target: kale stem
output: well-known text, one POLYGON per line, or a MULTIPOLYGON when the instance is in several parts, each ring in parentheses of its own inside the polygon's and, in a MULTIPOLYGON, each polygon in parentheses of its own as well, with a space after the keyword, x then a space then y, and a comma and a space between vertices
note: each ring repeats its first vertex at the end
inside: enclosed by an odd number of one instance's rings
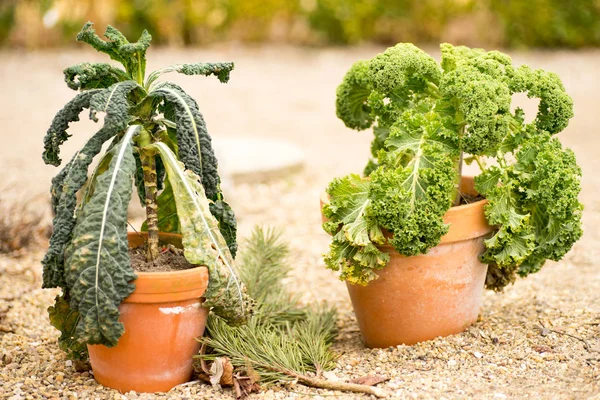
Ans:
POLYGON ((437 99, 443 98, 442 97, 442 95, 440 91, 438 86, 433 83, 429 81, 427 81, 426 86, 427 84, 426 92, 431 96, 437 99))
POLYGON ((137 68, 137 81, 139 85, 143 87, 144 85, 143 78, 144 80, 144 72, 146 72, 142 70, 141 61, 141 53, 139 52, 137 52, 138 63, 137 68))
POLYGON ((479 156, 474 155, 473 157, 474 159, 477 163, 482 173, 485 169, 487 167, 485 166, 485 162, 482 160, 481 160, 479 156))
POLYGON ((458 175, 458 179, 457 179, 455 192, 456 194, 454 200, 454 206, 458 206, 460 203, 461 197, 460 186, 462 179, 462 171, 463 157, 463 153, 461 150, 460 154, 457 167, 458 175))
POLYGON ((157 179, 155 151, 147 149, 147 145, 151 144, 151 139, 150 134, 146 129, 142 129, 139 142, 140 146, 140 156, 144 178, 146 214, 146 218, 148 230, 147 257, 147 261, 153 261, 157 259, 159 254, 158 249, 159 240, 158 229, 158 221, 156 197, 157 195, 157 179))
MULTIPOLYGON (((461 198, 460 187, 462 179, 462 174, 463 158, 464 154, 461 149, 456 168, 458 177, 456 182, 455 187, 454 206, 459 206, 461 198)), ((459 130, 459 136, 462 138, 464 135, 466 127, 466 124, 461 124, 459 130)))

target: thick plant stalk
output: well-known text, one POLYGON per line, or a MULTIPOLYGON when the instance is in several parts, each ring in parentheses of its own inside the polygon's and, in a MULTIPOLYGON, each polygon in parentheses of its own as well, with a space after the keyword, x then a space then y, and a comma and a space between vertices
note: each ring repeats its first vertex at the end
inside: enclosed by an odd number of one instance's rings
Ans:
POLYGON ((461 198, 460 185, 462 178, 463 155, 463 154, 461 150, 457 166, 458 178, 456 185, 456 193, 454 201, 454 206, 456 206, 460 205, 461 198))
MULTIPOLYGON (((158 257, 158 247, 159 243, 158 228, 158 219, 156 198, 157 194, 157 179, 156 166, 155 151, 150 149, 142 148, 140 154, 144 178, 146 217, 148 231, 147 256, 147 261, 155 261, 158 257)), ((146 130, 142 135, 147 134, 146 130)))
MULTIPOLYGON (((457 175, 458 175, 456 183, 456 190, 453 207, 460 205, 461 198, 460 185, 462 181, 463 154, 463 152, 461 149, 460 153, 457 166, 457 175)), ((465 132, 465 126, 466 125, 462 124, 459 130, 460 137, 463 137, 465 132)), ((461 114, 460 118, 462 121, 463 117, 461 114)))

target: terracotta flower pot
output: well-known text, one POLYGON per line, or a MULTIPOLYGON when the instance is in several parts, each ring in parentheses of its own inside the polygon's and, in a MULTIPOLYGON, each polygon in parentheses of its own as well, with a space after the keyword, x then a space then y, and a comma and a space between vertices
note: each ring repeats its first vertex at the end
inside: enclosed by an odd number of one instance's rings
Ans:
MULTIPOLYGON (((192 356, 198 353, 200 345, 195 339, 203 335, 208 313, 206 308, 201 307, 203 295, 208 284, 208 272, 206 267, 197 267, 192 269, 168 272, 137 272, 138 277, 135 281, 136 289, 119 307, 120 315, 119 319, 125 326, 125 332, 115 347, 109 348, 102 345, 89 345, 88 350, 95 379, 103 385, 125 392, 132 390, 138 392, 164 392, 179 384, 189 381, 193 370, 192 356)), ((161 240, 176 245, 181 245, 181 236, 171 234, 160 234, 161 240)), ((144 238, 135 233, 130 233, 128 237, 130 247, 137 247, 143 243, 144 238)))
MULTIPOLYGON (((444 222, 451 224, 447 234, 441 238, 441 243, 426 254, 409 257, 401 256, 390 246, 382 246, 390 255, 390 261, 386 267, 377 271, 379 278, 365 286, 347 284, 348 289, 364 343, 367 347, 378 348, 414 343, 461 332, 476 321, 481 305, 487 266, 479 261, 478 257, 484 250, 483 239, 492 231, 483 214, 487 199, 470 204, 453 207, 444 215, 444 222)), ((464 177, 461 186, 461 192, 475 195, 472 178, 464 177)), ((326 196, 321 202, 329 202, 326 196)))

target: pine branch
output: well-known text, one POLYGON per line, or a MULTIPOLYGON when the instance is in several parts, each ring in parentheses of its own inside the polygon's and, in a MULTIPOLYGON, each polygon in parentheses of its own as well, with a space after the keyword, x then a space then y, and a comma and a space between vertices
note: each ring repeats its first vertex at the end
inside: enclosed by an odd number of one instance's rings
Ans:
POLYGON ((211 349, 210 353, 197 355, 198 363, 197 368, 201 370, 203 361, 226 357, 236 369, 243 369, 249 374, 253 371, 259 376, 262 384, 270 384, 278 381, 297 382, 313 387, 371 394, 381 398, 387 396, 384 390, 365 385, 330 381, 320 378, 321 373, 334 367, 336 356, 330 349, 336 334, 336 313, 334 309, 326 306, 316 307, 299 307, 298 297, 289 294, 282 283, 290 269, 284 260, 288 252, 287 247, 281 240, 280 232, 271 230, 265 231, 257 227, 246 244, 245 249, 240 258, 240 277, 247 286, 249 295, 256 299, 256 312, 245 327, 232 327, 219 317, 211 315, 207 324, 208 336, 201 339, 203 345, 211 349))

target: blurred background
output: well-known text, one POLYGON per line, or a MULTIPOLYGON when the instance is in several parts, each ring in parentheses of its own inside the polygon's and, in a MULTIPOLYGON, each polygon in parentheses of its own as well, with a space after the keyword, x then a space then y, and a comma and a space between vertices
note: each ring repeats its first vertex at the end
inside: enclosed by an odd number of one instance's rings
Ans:
MULTIPOLYGON (((214 78, 170 74, 160 78, 179 85, 197 101, 217 151, 223 192, 237 215, 241 239, 257 224, 282 228, 290 244, 293 288, 306 303, 325 299, 338 307, 346 328, 339 343, 346 357, 362 349, 344 283, 324 267, 323 258, 331 239, 321 228, 319 197, 332 178, 362 171, 368 159, 373 131, 356 132, 347 128, 336 116, 335 91, 349 67, 358 60, 371 58, 397 42, 413 42, 439 61, 440 41, 505 51, 517 66, 523 64, 557 73, 574 102, 575 116, 559 136, 563 144, 573 150, 583 171, 581 200, 584 204, 584 237, 563 261, 507 289, 505 295, 485 294, 484 312, 491 325, 480 325, 474 332, 502 338, 492 351, 511 361, 482 374, 481 364, 461 368, 456 386, 424 368, 425 361, 395 372, 410 392, 440 398, 468 387, 479 397, 503 397, 516 398, 575 398, 587 388, 584 380, 597 384, 598 365, 575 339, 598 337, 597 317, 600 313, 600 197, 600 136, 597 132, 600 125, 600 0, 123 0, 0 0, 0 301, 0 348, 17 349, 11 365, 32 365, 54 373, 65 361, 56 352, 56 331, 48 324, 45 311, 57 291, 40 290, 41 259, 47 248, 47 238, 52 229, 49 190, 52 177, 61 170, 42 163, 43 139, 55 114, 77 94, 65 85, 63 69, 82 62, 115 62, 74 39, 86 21, 92 21, 101 36, 109 23, 135 42, 145 28, 154 38, 147 55, 147 72, 178 63, 235 61, 230 81, 224 86, 214 78), (576 336, 536 341, 539 318, 576 336), (542 364, 535 343, 553 343, 542 364), (52 355, 54 362, 39 358, 52 355)), ((70 139, 61 147, 62 167, 99 127, 85 112, 69 127, 70 139)), ((50 388, 46 375, 23 369, 10 370, 32 380, 29 391, 39 398, 38 388, 50 388)), ((538 101, 515 94, 512 106, 524 108, 528 122, 535 117, 538 101)), ((102 397, 100 391, 88 396, 89 381, 78 379, 72 387, 75 398, 102 397)), ((375 366, 372 352, 361 352, 359 364, 375 366)), ((131 209, 130 222, 140 221, 145 216, 140 206, 131 209)), ((470 357, 463 348, 446 347, 455 355, 470 357)), ((5 384, 7 393, 27 386, 5 384)), ((481 362, 493 365, 490 353, 481 362)), ((0 382, 4 359, 0 354, 0 382)))
MULTIPOLYGON (((318 197, 332 177, 361 172, 368 158, 372 132, 352 132, 335 115, 335 91, 349 67, 357 60, 371 58, 396 42, 413 42, 438 60, 440 41, 507 51, 516 65, 525 64, 557 73, 574 99, 575 116, 560 137, 575 152, 584 171, 582 198, 588 213, 600 216, 598 198, 600 179, 594 172, 600 169, 600 136, 595 134, 600 121, 597 105, 600 101, 600 48, 600 0, 361 0, 0 0, 0 161, 4 171, 0 184, 0 214, 8 218, 31 217, 31 221, 0 220, 0 235, 6 225, 10 236, 21 232, 25 241, 32 237, 24 227, 30 222, 48 221, 50 180, 60 169, 42 164, 43 138, 56 112, 76 94, 65 85, 62 69, 83 62, 110 62, 107 56, 74 39, 86 21, 94 21, 96 32, 101 36, 110 23, 135 42, 144 28, 154 37, 148 53, 148 72, 176 63, 234 61, 236 66, 226 86, 214 79, 171 74, 163 78, 181 85, 197 102, 205 118, 216 149, 225 192, 239 217, 242 236, 257 222, 286 227, 302 249, 309 240, 316 240, 313 263, 319 263, 329 240, 320 228, 318 197)), ((61 155, 65 163, 98 127, 82 112, 81 121, 70 125, 71 138, 64 144, 61 155)), ((538 103, 523 96, 514 97, 514 105, 524 108, 532 120, 538 103)))
POLYGON ((102 32, 107 24, 118 26, 127 36, 136 37, 145 28, 152 33, 155 43, 172 46, 197 45, 230 41, 249 43, 263 42, 314 45, 336 45, 366 42, 392 44, 401 41, 428 43, 446 41, 474 46, 497 47, 562 47, 577 48, 600 45, 600 0, 420 0, 361 0, 70 0, 0 0, 0 46, 32 49, 51 46, 73 45, 73 38, 86 20, 96 22, 98 32, 102 32))

